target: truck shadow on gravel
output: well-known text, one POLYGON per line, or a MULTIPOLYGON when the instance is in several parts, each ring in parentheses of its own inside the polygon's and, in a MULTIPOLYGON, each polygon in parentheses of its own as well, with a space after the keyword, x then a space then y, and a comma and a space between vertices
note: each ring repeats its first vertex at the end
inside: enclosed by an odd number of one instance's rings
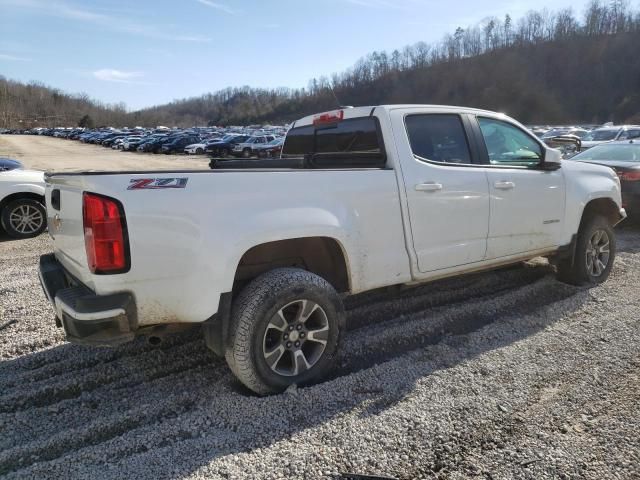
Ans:
MULTIPOLYGON (((0 363, 0 475, 65 477, 94 476, 117 478, 125 471, 133 478, 182 478, 218 458, 264 448, 353 411, 362 417, 376 416, 406 399, 417 386, 438 371, 459 365, 488 351, 508 346, 540 331, 592 300, 589 290, 567 286, 554 280, 549 265, 538 264, 461 277, 406 290, 372 292, 346 300, 349 329, 345 336, 339 368, 323 383, 264 398, 256 397, 240 387, 223 362, 207 350, 197 330, 174 336, 156 348, 139 341, 111 350, 94 349, 67 344, 0 363)), ((225 477, 224 467, 214 475, 225 477)))

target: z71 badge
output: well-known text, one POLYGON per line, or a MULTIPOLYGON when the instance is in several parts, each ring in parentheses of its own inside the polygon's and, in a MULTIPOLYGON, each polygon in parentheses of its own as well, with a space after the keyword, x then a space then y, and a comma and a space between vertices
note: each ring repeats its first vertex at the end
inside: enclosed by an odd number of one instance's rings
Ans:
POLYGON ((129 190, 150 189, 168 189, 185 188, 189 178, 144 178, 146 179, 131 179, 130 184, 127 189, 129 190))

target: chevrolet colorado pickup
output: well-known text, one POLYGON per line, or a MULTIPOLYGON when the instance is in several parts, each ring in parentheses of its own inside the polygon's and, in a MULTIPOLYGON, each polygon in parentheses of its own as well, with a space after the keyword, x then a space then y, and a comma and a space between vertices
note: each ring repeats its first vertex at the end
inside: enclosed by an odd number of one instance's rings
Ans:
POLYGON ((208 171, 108 172, 49 173, 46 179, 46 202, 54 253, 41 257, 40 276, 46 295, 53 304, 57 321, 71 342, 111 346, 179 323, 202 324, 207 345, 226 360, 238 379, 260 395, 281 391, 291 384, 306 384, 319 380, 335 363, 344 326, 343 296, 387 286, 412 284, 493 268, 545 255, 557 266, 559 279, 575 284, 596 284, 607 279, 617 253, 613 226, 625 217, 618 178, 611 168, 561 160, 559 152, 548 147, 517 122, 502 114, 468 108, 414 105, 345 108, 306 117, 291 125, 279 159, 220 161, 208 171))

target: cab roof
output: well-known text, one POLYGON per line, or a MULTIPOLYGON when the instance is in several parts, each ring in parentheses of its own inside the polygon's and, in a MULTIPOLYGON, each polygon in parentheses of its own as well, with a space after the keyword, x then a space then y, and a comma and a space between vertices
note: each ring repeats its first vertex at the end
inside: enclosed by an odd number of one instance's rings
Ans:
POLYGON ((499 114, 496 112, 466 107, 442 105, 424 104, 394 104, 390 105, 366 106, 336 108, 335 110, 331 110, 324 112, 320 112, 301 118, 293 123, 292 128, 303 126, 312 125, 315 119, 321 115, 336 113, 342 111, 342 120, 371 116, 375 115, 379 110, 384 110, 388 112, 398 109, 428 109, 436 112, 459 113, 472 113, 476 114, 481 113, 493 115, 499 114))

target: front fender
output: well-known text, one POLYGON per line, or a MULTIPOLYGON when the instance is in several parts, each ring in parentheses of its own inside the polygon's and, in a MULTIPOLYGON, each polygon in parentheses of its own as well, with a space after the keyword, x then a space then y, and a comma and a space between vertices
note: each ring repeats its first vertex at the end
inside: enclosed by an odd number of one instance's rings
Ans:
POLYGON ((620 182, 615 172, 608 167, 568 160, 562 163, 565 170, 566 188, 566 222, 563 239, 567 245, 572 236, 578 232, 585 208, 591 201, 599 199, 607 199, 612 201, 623 216, 620 182))

